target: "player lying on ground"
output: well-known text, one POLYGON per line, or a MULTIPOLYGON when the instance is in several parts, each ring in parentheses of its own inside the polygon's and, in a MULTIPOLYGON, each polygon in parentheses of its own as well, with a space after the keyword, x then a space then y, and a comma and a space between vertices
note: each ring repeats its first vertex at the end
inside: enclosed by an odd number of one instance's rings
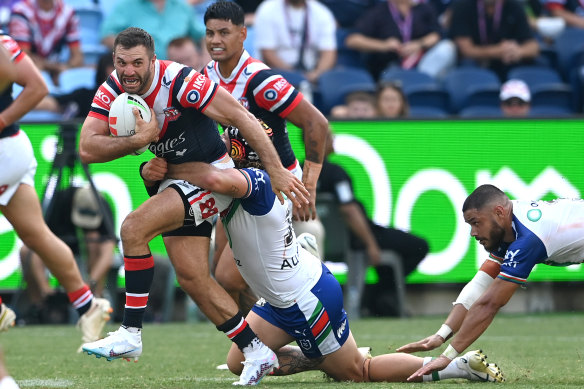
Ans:
POLYGON ((465 201, 462 209, 465 221, 471 226, 470 234, 490 253, 490 257, 481 267, 477 274, 462 290, 446 322, 437 333, 419 341, 400 347, 397 351, 410 352, 431 350, 439 346, 456 333, 448 347, 442 355, 430 364, 423 367, 409 378, 414 380, 433 371, 439 371, 449 364, 451 360, 468 348, 488 327, 497 313, 510 299, 517 288, 525 284, 530 273, 536 264, 542 263, 553 266, 566 266, 584 261, 584 200, 576 199, 559 199, 552 201, 534 201, 510 200, 504 192, 492 185, 481 185, 471 193, 465 201))
MULTIPOLYGON (((317 258, 298 244, 292 225, 292 211, 290 203, 280 204, 271 190, 270 178, 265 171, 253 168, 220 170, 208 164, 196 163, 169 165, 161 158, 148 162, 160 172, 170 168, 167 175, 185 179, 216 192, 238 197, 221 216, 239 271, 255 293, 262 297, 245 318, 264 343, 273 350, 277 350, 280 365, 277 374, 290 374, 308 370, 321 370, 336 380, 361 382, 376 381, 403 382, 413 373, 431 360, 402 353, 388 354, 367 358, 360 353, 349 327, 349 322, 344 309, 341 286, 326 266, 317 258), (300 347, 287 346, 294 340, 300 347)), ((494 364, 487 364, 481 351, 472 351, 455 359, 439 374, 420 376, 415 381, 432 381, 450 378, 462 378, 485 381, 504 381, 500 369, 494 364)), ((236 128, 226 129, 230 140, 229 150, 237 150, 242 158, 234 161, 245 166, 251 149, 236 128)), ((232 373, 241 374, 244 359, 240 349, 232 346, 227 357, 227 363, 232 373)))

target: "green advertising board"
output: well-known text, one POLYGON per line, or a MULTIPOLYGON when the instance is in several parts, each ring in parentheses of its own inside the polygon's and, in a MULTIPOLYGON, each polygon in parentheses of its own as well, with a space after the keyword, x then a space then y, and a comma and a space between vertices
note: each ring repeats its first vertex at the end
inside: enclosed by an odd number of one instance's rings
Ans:
MULTIPOLYGON (((584 140, 583 120, 467 120, 360 122, 332 122, 331 126, 335 136, 335 153, 329 159, 343 166, 352 176, 356 195, 364 204, 370 217, 379 224, 412 231, 428 240, 431 251, 415 272, 408 277, 408 283, 448 283, 467 282, 487 255, 469 235, 469 227, 464 223, 460 210, 467 195, 478 185, 489 182, 498 186, 513 198, 548 199, 559 197, 580 197, 584 186, 583 156, 584 140)), ((117 232, 126 214, 143 202, 147 196, 137 172, 139 164, 153 155, 147 152, 140 156, 128 156, 112 162, 89 165, 94 183, 111 203, 115 212, 115 227, 117 232)), ((40 198, 46 186, 55 153, 58 125, 23 125, 30 138, 39 164, 36 177, 36 187, 40 198)), ((0 290, 13 289, 20 285, 18 249, 20 244, 9 223, 0 215, 0 290)), ((531 274, 529 281, 571 281, 584 280, 584 271, 580 265, 558 268, 539 265, 531 274)), ((304 156, 300 133, 296 128, 290 127, 290 139, 300 161, 304 156)), ((161 239, 157 238, 151 244, 152 253, 166 256, 161 239)), ((76 169, 73 179, 77 185, 86 180, 81 169, 76 169)))

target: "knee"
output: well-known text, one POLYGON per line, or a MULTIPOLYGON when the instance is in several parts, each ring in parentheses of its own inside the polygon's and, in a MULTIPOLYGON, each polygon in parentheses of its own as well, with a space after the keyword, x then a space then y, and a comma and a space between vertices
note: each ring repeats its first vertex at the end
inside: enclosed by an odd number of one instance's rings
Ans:
POLYGON ((247 285, 239 273, 235 274, 229 273, 219 273, 215 275, 218 284, 229 293, 234 292, 239 292, 245 290, 247 287, 247 285))
POLYGON ((120 231, 120 237, 122 241, 125 248, 141 243, 145 240, 145 236, 144 231, 141 231, 141 223, 134 211, 126 217, 121 226, 120 231))

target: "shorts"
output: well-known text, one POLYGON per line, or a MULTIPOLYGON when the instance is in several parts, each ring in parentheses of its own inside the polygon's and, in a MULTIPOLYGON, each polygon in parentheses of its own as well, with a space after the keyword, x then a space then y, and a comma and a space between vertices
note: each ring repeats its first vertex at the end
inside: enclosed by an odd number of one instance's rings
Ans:
POLYGON ((293 305, 287 308, 276 308, 261 298, 251 310, 273 325, 283 330, 294 338, 305 356, 309 358, 316 358, 330 354, 341 348, 349 336, 349 324, 346 313, 343 307, 343 297, 341 286, 326 266, 322 263, 323 271, 321 277, 314 287, 293 305))
MULTIPOLYGON (((186 181, 174 179, 167 179, 162 182, 158 190, 159 193, 167 188, 175 189, 182 198, 185 210, 185 214, 183 226, 175 230, 164 233, 161 236, 203 236, 210 237, 212 232, 212 221, 214 217, 227 208, 233 200, 232 197, 215 193, 205 190, 186 181)), ((221 169, 230 168, 234 167, 233 161, 226 155, 211 164, 221 169)))
POLYGON ((16 135, 0 138, 0 174, 0 205, 5 206, 7 205, 18 188, 22 184, 26 184, 34 187, 34 176, 36 172, 37 164, 29 138, 22 130, 15 134, 16 135))

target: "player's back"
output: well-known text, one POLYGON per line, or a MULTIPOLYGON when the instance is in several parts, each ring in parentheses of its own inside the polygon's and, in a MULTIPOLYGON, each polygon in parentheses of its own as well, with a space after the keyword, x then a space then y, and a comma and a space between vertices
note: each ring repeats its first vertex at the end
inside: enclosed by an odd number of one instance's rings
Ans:
POLYGON ((551 201, 513 201, 513 214, 521 224, 540 239, 546 249, 548 257, 543 263, 563 266, 575 263, 581 263, 584 259, 584 200, 576 199, 558 199, 551 201))

